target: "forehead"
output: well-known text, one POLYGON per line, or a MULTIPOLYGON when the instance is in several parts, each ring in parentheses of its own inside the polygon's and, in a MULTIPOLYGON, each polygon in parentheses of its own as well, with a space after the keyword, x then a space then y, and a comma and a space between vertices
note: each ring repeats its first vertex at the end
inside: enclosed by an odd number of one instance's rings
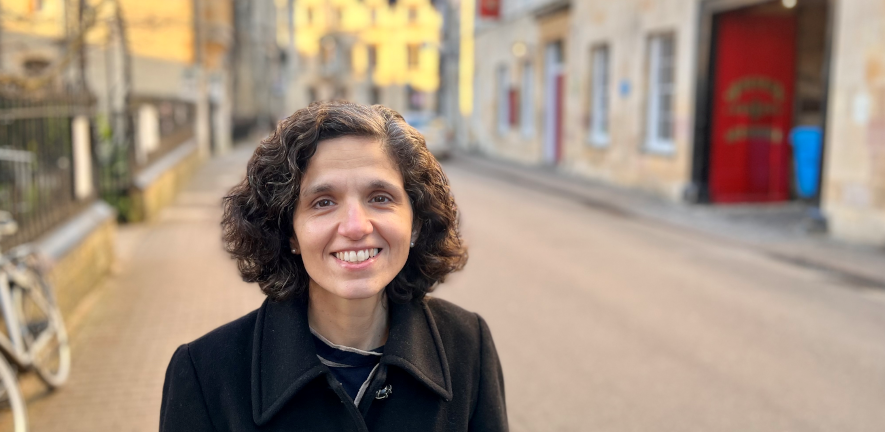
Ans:
POLYGON ((374 138, 350 136, 346 136, 321 141, 318 143, 316 152, 310 160, 302 180, 302 190, 316 183, 339 183, 364 178, 369 181, 380 179, 394 184, 403 185, 402 177, 398 168, 380 141, 374 138))

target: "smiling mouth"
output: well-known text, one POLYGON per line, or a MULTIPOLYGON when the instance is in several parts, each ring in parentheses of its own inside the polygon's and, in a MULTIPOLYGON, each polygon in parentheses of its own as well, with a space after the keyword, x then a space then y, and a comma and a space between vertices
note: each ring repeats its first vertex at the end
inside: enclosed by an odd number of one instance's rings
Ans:
POLYGON ((382 249, 378 248, 371 248, 357 251, 347 251, 332 253, 333 256, 342 261, 352 263, 358 263, 363 262, 378 255, 382 249))

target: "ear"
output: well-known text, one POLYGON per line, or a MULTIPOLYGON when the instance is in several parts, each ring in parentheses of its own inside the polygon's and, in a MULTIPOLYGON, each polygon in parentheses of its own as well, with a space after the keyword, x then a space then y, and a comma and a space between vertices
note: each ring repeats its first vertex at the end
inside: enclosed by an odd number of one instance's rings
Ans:
POLYGON ((294 254, 300 254, 300 249, 299 244, 296 237, 294 235, 290 238, 290 242, 291 252, 294 254))
POLYGON ((410 240, 411 243, 415 243, 417 240, 420 234, 420 228, 421 228, 420 224, 418 225, 417 225, 413 228, 412 233, 410 240))

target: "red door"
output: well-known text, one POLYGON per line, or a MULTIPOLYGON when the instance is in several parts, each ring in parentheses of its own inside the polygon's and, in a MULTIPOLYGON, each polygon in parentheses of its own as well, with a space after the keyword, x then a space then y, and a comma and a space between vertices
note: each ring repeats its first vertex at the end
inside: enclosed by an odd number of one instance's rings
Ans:
POLYGON ((726 13, 719 16, 719 31, 716 43, 717 55, 713 106, 710 170, 710 193, 713 203, 782 201, 789 199, 790 148, 787 139, 792 123, 793 87, 795 70, 795 39, 796 27, 794 15, 752 9, 726 13))

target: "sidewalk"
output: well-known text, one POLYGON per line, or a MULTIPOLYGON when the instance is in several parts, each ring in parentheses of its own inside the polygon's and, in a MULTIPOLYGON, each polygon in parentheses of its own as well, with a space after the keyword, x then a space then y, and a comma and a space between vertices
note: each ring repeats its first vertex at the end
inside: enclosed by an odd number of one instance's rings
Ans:
POLYGON ((247 146, 237 148, 226 156, 209 160, 204 164, 172 205, 163 210, 155 223, 121 226, 118 242, 119 267, 74 316, 65 317, 72 332, 72 373, 67 385, 48 395, 42 394, 42 385, 26 385, 30 418, 33 432, 104 432, 157 431, 159 422, 160 397, 166 366, 176 347, 258 307, 264 298, 257 285, 242 283, 234 264, 222 250, 220 238, 221 198, 228 189, 244 176, 246 162, 254 149, 247 146))
POLYGON ((675 230, 683 230, 706 236, 712 241, 729 243, 755 250, 774 259, 805 267, 814 268, 829 273, 846 284, 858 288, 885 289, 885 250, 848 244, 834 240, 823 234, 807 232, 804 225, 807 208, 800 204, 708 206, 677 203, 640 191, 605 184, 601 182, 564 174, 547 167, 527 166, 470 153, 456 152, 446 164, 454 164, 506 182, 572 199, 598 211, 630 218, 640 218, 647 222, 664 225, 675 230))

